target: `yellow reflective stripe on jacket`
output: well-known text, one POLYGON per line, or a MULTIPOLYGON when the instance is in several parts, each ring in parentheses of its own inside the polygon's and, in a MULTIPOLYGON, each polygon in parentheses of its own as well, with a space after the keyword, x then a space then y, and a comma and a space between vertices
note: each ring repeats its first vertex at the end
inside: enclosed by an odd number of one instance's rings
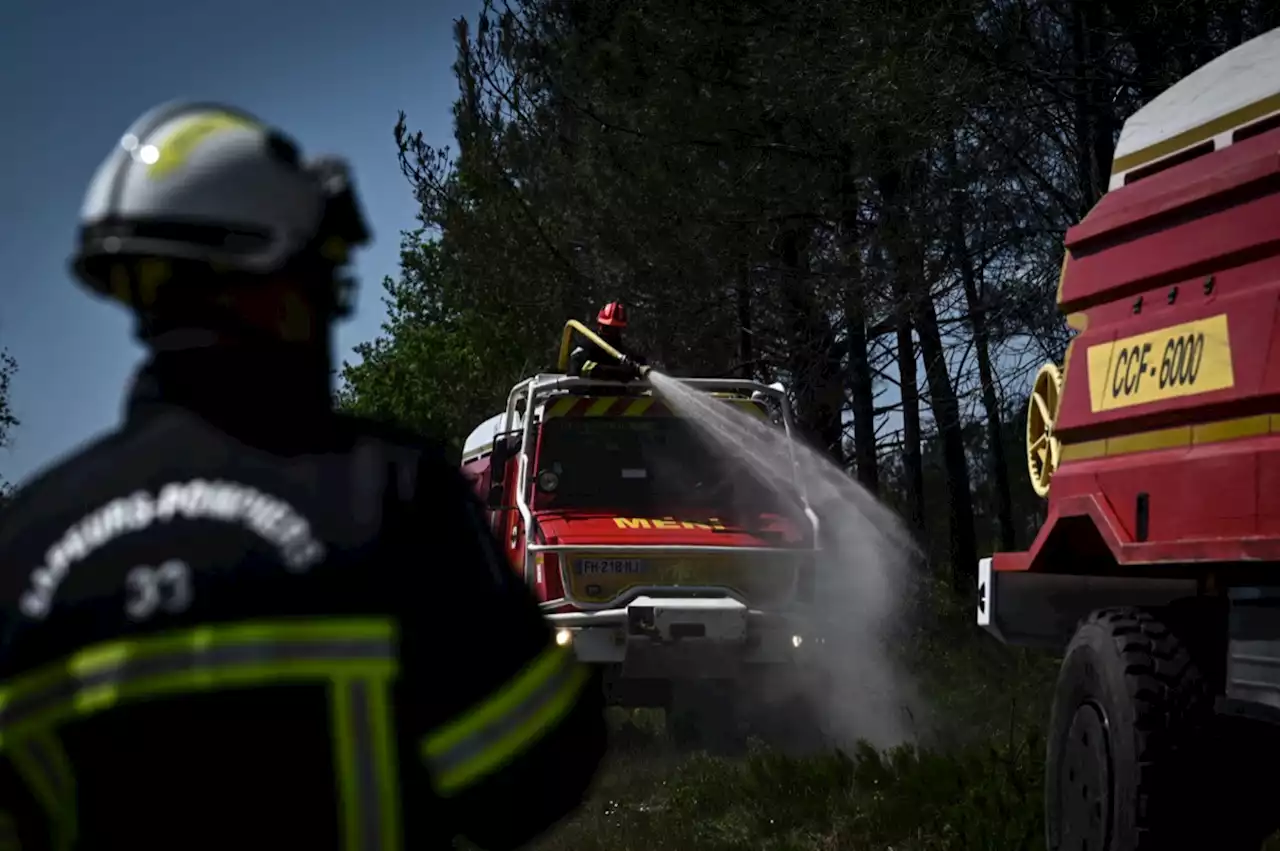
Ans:
POLYGON ((11 759, 41 800, 57 801, 57 773, 35 770, 32 749, 62 724, 134 702, 225 689, 307 682, 328 686, 343 829, 347 851, 394 851, 401 846, 393 723, 388 694, 397 666, 396 627, 385 619, 334 619, 311 621, 250 622, 202 627, 133 640, 110 642, 84 649, 67 659, 20 678, 0 690, 0 750, 11 759))
POLYGON ((354 679, 335 682, 333 690, 333 737, 342 806, 346 849, 397 849, 401 847, 399 800, 391 710, 386 687, 366 680, 354 679))
POLYGON ((423 752, 439 794, 447 796, 460 791, 511 760, 556 726, 572 708, 589 677, 587 669, 576 661, 570 649, 552 646, 500 689, 467 713, 426 738, 423 744, 423 752))
POLYGON ((110 642, 85 649, 64 661, 22 678, 0 691, 0 748, 11 738, 34 728, 46 728, 123 703, 181 693, 266 684, 281 681, 330 681, 341 676, 390 677, 395 667, 394 627, 390 622, 349 621, 253 623, 204 627, 131 641, 110 642))
POLYGON ((34 733, 11 744, 9 754, 19 775, 28 786, 45 812, 52 829, 54 848, 69 849, 74 846, 77 829, 77 819, 74 777, 70 763, 60 742, 52 731, 45 730, 34 733))

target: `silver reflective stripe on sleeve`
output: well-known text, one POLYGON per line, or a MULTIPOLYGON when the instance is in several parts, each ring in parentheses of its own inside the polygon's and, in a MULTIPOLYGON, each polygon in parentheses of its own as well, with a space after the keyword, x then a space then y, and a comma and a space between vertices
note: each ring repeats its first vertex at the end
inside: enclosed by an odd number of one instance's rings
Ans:
POLYGON ((444 796, 455 794, 497 770, 555 729, 575 705, 589 676, 587 669, 576 661, 570 649, 553 646, 548 648, 525 669, 472 709, 424 740, 422 750, 438 793, 444 796))

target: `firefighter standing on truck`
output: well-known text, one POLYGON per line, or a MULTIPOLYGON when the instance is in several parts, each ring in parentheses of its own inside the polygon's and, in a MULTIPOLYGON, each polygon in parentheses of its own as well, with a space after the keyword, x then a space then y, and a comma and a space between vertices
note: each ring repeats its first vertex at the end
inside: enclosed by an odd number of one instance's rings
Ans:
POLYGON ((627 324, 626 309, 620 302, 611 302, 603 307, 598 314, 596 332, 602 340, 624 355, 625 360, 621 363, 591 340, 585 340, 570 353, 569 375, 606 380, 630 381, 640 377, 640 366, 648 364, 643 356, 630 352, 624 347, 622 336, 627 324))
POLYGON ((407 435, 333 412, 331 386, 331 322, 351 312, 348 252, 370 238, 343 163, 337 160, 302 161, 291 140, 238 110, 212 105, 166 105, 145 115, 121 138, 88 187, 74 269, 83 284, 132 308, 148 357, 134 383, 121 427, 26 483, 0 517, 0 847, 30 849, 324 849, 370 851, 449 847, 458 833, 489 849, 518 847, 574 809, 597 768, 605 738, 600 689, 567 649, 557 647, 537 606, 492 540, 461 474, 438 450, 407 435))

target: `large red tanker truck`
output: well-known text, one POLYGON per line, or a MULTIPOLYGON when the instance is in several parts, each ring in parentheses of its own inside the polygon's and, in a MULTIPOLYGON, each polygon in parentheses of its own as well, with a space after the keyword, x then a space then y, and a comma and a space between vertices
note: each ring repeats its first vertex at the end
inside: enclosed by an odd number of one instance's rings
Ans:
POLYGON ((1108 193, 1067 235, 1057 301, 1074 333, 1061 367, 1047 363, 1035 380, 1027 422, 1027 458, 1035 489, 1048 500, 1047 518, 1028 551, 996 553, 980 563, 978 623, 1005 642, 1063 650, 1048 737, 1045 800, 1048 848, 1092 851, 1167 848, 1255 849, 1280 821, 1274 770, 1274 733, 1280 720, 1280 29, 1243 44, 1188 76, 1129 118, 1119 136, 1108 193))

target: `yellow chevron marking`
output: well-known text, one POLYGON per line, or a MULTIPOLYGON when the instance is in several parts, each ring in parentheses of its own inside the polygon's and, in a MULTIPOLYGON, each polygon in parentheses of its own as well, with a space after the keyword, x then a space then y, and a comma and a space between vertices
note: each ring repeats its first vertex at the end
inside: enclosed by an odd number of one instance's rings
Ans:
POLYGON ((593 417, 597 417, 605 415, 617 399, 617 397, 603 397, 594 401, 587 409, 584 416, 593 417))
POLYGON ((546 418, 560 417, 565 416, 568 412, 578 401, 578 397, 568 396, 557 400, 546 409, 544 416, 546 418))
POLYGON ((643 415, 654 403, 653 397, 645 397, 633 401, 624 412, 623 416, 631 417, 643 415))

